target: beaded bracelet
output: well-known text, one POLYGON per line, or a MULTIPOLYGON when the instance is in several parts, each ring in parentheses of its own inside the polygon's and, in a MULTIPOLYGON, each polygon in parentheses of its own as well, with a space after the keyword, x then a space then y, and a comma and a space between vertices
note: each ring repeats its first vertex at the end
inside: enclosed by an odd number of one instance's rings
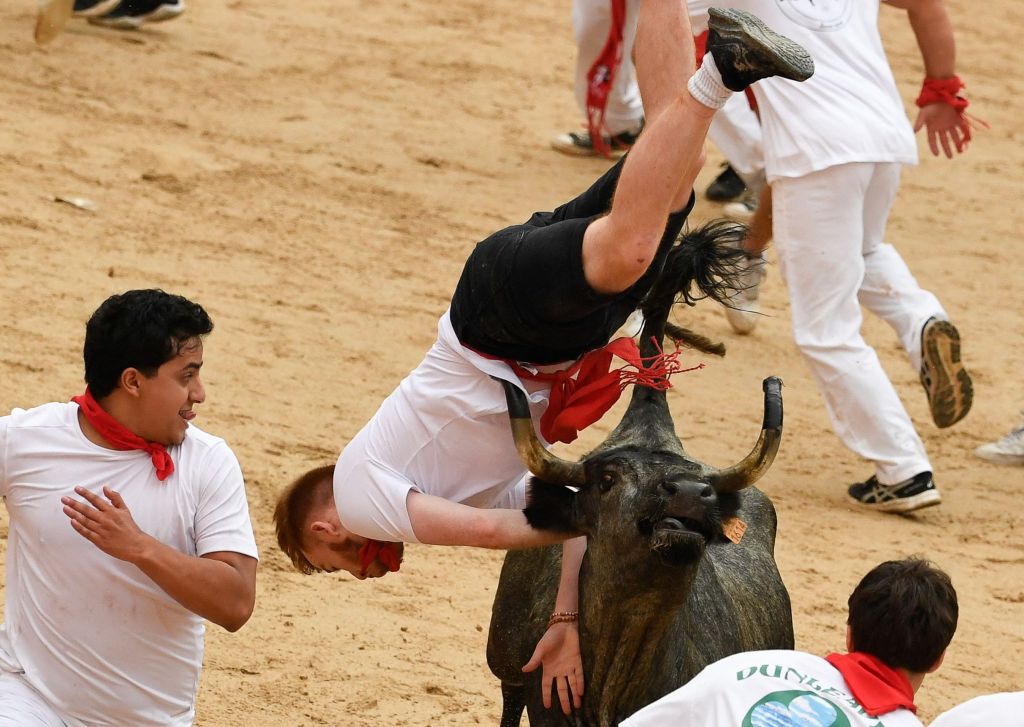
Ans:
POLYGON ((563 612, 553 612, 549 618, 547 626, 549 628, 556 623, 569 622, 574 622, 578 621, 578 611, 567 611, 563 612))

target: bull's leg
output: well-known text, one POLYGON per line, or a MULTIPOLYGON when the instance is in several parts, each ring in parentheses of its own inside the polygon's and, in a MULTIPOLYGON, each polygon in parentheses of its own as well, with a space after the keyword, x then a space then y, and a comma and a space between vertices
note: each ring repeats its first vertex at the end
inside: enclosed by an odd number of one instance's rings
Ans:
POLYGON ((502 681, 502 696, 503 706, 500 727, 519 727, 523 710, 525 706, 525 687, 521 685, 512 685, 502 681))

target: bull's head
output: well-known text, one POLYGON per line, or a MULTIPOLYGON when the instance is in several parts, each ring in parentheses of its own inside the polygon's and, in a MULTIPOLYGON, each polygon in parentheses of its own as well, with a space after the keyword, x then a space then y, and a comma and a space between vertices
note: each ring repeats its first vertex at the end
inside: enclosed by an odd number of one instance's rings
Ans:
POLYGON ((588 534, 593 542, 635 543, 638 535, 665 565, 680 566, 696 561, 710 541, 722 537, 722 523, 738 506, 739 492, 757 481, 768 470, 778 449, 782 430, 781 381, 775 377, 764 380, 764 413, 762 433, 752 451, 739 463, 721 470, 690 459, 675 434, 663 391, 637 386, 624 418, 609 438, 580 462, 564 461, 545 449, 535 432, 523 392, 513 385, 503 381, 517 448, 532 473, 526 517, 535 528, 588 534))

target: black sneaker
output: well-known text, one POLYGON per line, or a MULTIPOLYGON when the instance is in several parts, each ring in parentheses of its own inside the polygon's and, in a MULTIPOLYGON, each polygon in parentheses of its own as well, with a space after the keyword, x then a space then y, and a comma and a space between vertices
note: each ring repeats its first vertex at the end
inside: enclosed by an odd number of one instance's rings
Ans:
MULTIPOLYGON (((594 146, 592 138, 587 130, 579 132, 570 132, 554 137, 551 142, 552 148, 560 152, 575 156, 599 156, 600 154, 594 146)), ((612 158, 622 157, 636 142, 642 129, 642 121, 640 130, 633 132, 624 132, 604 139, 612 158)))
POLYGON ((941 496, 935 486, 931 472, 925 471, 900 483, 889 485, 880 483, 874 475, 867 480, 848 487, 848 495, 860 505, 875 510, 889 512, 906 513, 941 503, 941 496))
POLYGON ((741 91, 753 83, 764 78, 776 76, 796 81, 805 81, 814 73, 814 63, 810 55, 802 46, 770 29, 757 17, 747 12, 729 8, 709 8, 707 51, 712 54, 725 86, 733 91, 741 91))
POLYGON ((962 419, 970 410, 973 399, 973 383, 960 358, 960 337, 956 328, 950 322, 931 318, 926 323, 922 330, 922 359, 920 379, 926 393, 933 420, 938 428, 948 427, 962 419))
POLYGON ((742 179, 729 164, 725 161, 723 171, 710 183, 705 192, 707 199, 717 202, 727 202, 739 198, 747 188, 742 179))
POLYGON ((89 23, 124 30, 136 30, 146 23, 162 22, 176 18, 186 10, 184 0, 122 0, 118 6, 112 11, 99 17, 89 17, 89 23))
POLYGON ((74 0, 73 13, 75 17, 96 17, 105 15, 115 10, 122 0, 74 0))

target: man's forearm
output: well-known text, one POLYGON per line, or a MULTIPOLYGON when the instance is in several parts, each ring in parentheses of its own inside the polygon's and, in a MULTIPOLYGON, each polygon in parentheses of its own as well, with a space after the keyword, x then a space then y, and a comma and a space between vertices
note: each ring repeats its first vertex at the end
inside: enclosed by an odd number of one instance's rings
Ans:
POLYGON ((579 602, 578 592, 579 572, 583 557, 587 547, 587 540, 585 536, 580 536, 564 542, 563 546, 560 579, 554 608, 555 612, 577 611, 579 602))
POLYGON ((914 32, 923 59, 926 77, 940 79, 955 75, 956 63, 956 53, 955 40, 951 22, 944 4, 938 0, 930 0, 923 2, 908 2, 900 6, 907 10, 909 21, 914 32))
POLYGON ((217 624, 230 631, 237 631, 250 617, 254 607, 256 559, 236 553, 215 553, 202 557, 189 556, 146 535, 146 541, 138 556, 130 561, 184 608, 217 624))

